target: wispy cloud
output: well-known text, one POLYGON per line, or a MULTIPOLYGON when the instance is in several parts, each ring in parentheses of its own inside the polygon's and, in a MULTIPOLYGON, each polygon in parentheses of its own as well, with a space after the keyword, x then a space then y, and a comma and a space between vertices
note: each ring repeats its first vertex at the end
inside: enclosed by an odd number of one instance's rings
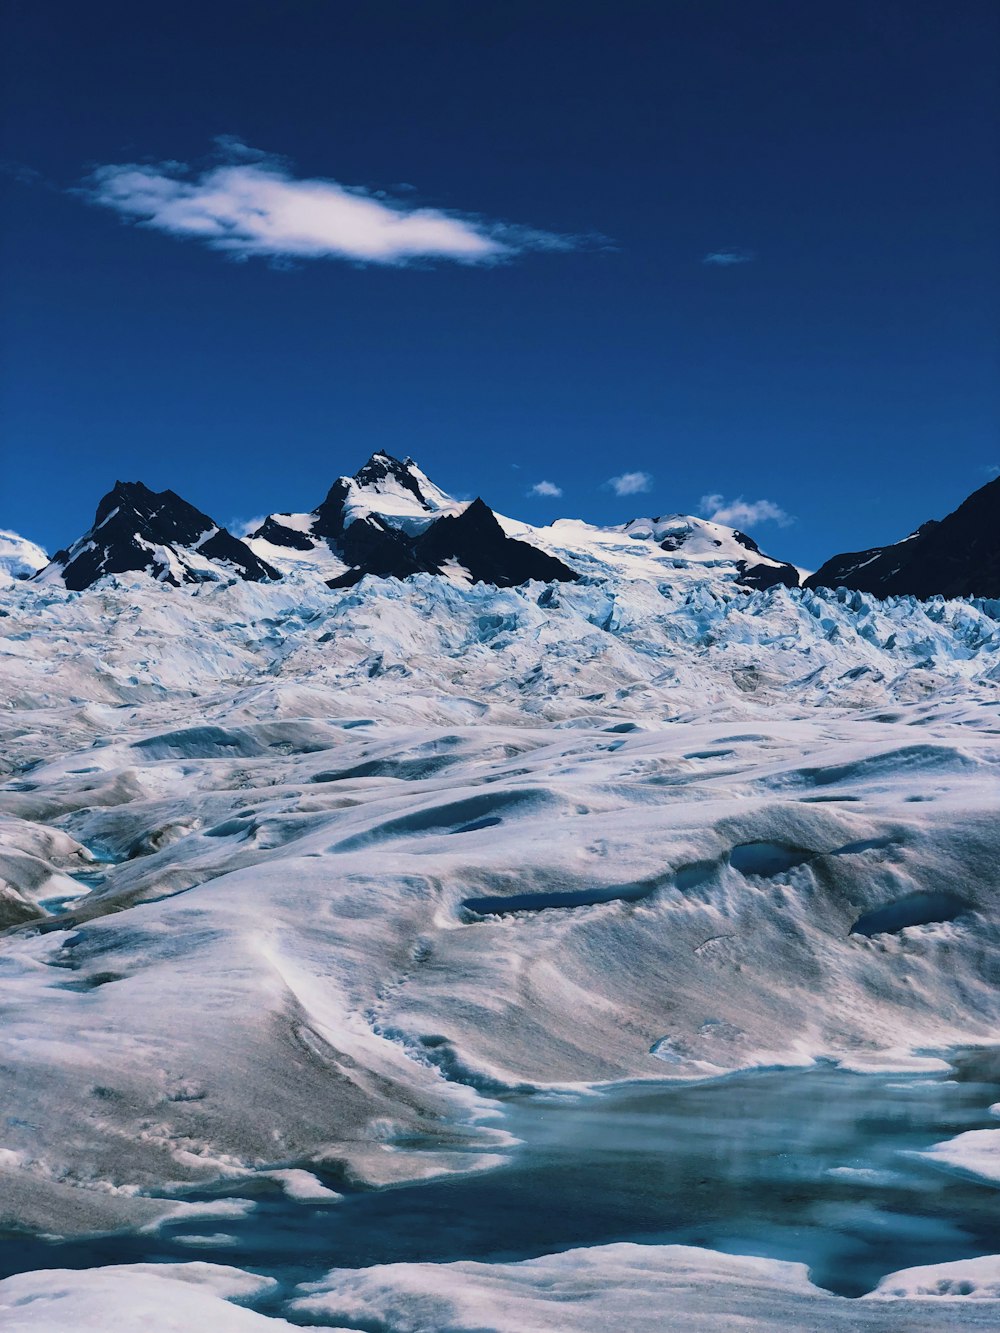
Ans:
POLYGON ((558 498, 564 495, 561 487, 547 480, 541 480, 533 485, 528 492, 529 496, 539 497, 558 498))
POLYGON ((749 263, 755 260, 756 256, 753 251, 737 247, 728 247, 715 251, 709 252, 702 258, 702 263, 709 266, 726 267, 749 263))
POLYGON ((22 185, 35 186, 45 186, 49 188, 54 188, 39 171, 32 167, 17 161, 4 159, 0 161, 0 176, 6 177, 22 185))
POLYGON ((630 471, 608 479, 605 484, 613 490, 617 496, 621 497, 648 492, 651 487, 653 479, 650 473, 638 471, 630 471))
POLYGON ((199 171, 177 162, 97 166, 80 191, 89 201, 117 212, 127 221, 181 238, 195 239, 238 260, 259 256, 277 263, 311 259, 340 259, 362 264, 400 265, 422 259, 448 260, 466 264, 498 263, 530 250, 566 251, 585 243, 577 238, 393 199, 385 192, 350 186, 325 178, 297 178, 286 160, 258 151, 229 135, 216 140, 219 160, 199 171))
POLYGON ((267 516, 262 514, 246 519, 237 517, 229 520, 225 526, 229 532, 241 538, 248 536, 262 525, 267 516))
POLYGON ((795 521, 781 506, 766 498, 747 502, 742 496, 727 502, 720 493, 701 497, 700 510, 711 521, 738 528, 755 526, 765 522, 773 522, 783 527, 788 526, 795 521))

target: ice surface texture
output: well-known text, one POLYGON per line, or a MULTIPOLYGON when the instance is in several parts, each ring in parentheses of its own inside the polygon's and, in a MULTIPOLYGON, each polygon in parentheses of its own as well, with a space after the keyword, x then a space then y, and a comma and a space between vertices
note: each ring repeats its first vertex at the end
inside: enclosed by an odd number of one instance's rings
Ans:
POLYGON ((625 578, 500 590, 425 576, 331 592, 313 577, 168 588, 140 575, 82 592, 14 583, 1 597, 4 783, 0 859, 7 933, 0 948, 0 1054, 19 1101, 0 1141, 3 1219, 66 1232, 153 1220, 171 1207, 150 1194, 167 1186, 322 1164, 338 1179, 377 1183, 490 1165, 505 1145, 484 1115, 497 1089, 635 1077, 698 1076, 825 1055, 856 1065, 911 1061, 914 1050, 993 1040, 999 1015, 996 906, 1000 607, 990 603, 892 601, 776 588, 747 595, 716 569, 692 562, 669 583, 625 578), (946 901, 962 911, 900 916, 898 905, 946 901), (858 926, 892 908, 888 930, 858 926))

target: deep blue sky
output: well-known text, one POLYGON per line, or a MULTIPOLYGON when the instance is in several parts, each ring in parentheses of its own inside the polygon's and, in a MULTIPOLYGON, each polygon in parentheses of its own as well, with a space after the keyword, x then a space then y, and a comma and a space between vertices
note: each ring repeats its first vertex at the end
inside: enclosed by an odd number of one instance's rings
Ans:
POLYGON ((354 471, 375 448, 412 455, 446 488, 538 522, 563 514, 616 523, 638 513, 695 512, 704 493, 773 501, 797 521, 752 529, 765 549, 813 567, 830 553, 896 537, 958 503, 1000 464, 997 312, 1000 307, 997 54, 1000 13, 992 0, 731 0, 461 3, 316 0, 177 0, 169 5, 4 0, 3 73, 2 482, 0 521, 53 548, 79 534, 116 476, 175 489, 220 520, 315 505, 338 473, 354 471), (607 241, 487 267, 442 261, 388 268, 320 258, 281 268, 257 257, 238 263, 196 242, 134 225, 70 192, 95 165, 170 160, 202 165, 218 134, 291 159, 294 174, 389 190, 405 201, 607 241), (653 475, 650 493, 619 498, 601 483, 633 469, 653 475), (705 265, 704 255, 726 249, 753 252, 750 263, 705 265), (563 488, 562 499, 527 498, 527 487, 544 478, 563 488))

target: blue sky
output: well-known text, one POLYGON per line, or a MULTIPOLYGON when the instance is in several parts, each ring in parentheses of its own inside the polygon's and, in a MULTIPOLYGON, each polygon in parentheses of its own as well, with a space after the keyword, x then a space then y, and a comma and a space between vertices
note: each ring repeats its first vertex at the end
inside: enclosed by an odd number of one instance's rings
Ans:
POLYGON ((2 216, 0 423, 3 431, 0 521, 53 548, 84 530, 101 495, 118 476, 176 490, 222 521, 315 505, 338 473, 354 471, 376 448, 414 456, 443 487, 537 522, 569 514, 603 522, 674 511, 728 514, 774 553, 813 567, 831 553, 893 538, 952 508, 1000 463, 998 377, 1000 105, 994 66, 1000 16, 992 2, 767 0, 476 4, 228 0, 166 6, 9 0, 3 5, 2 216))

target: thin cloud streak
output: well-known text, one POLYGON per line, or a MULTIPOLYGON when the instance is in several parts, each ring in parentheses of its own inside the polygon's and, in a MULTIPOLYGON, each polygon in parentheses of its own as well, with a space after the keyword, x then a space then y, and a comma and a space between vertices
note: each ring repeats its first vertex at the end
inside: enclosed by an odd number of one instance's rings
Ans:
POLYGON ((752 251, 740 248, 727 248, 716 251, 710 252, 703 257, 702 262, 705 266, 728 267, 750 263, 756 259, 756 254, 752 251))
POLYGON ((384 193, 346 186, 334 180, 296 178, 286 160, 262 153, 227 135, 216 141, 224 161, 197 172, 181 162, 97 166, 80 191, 88 201, 116 212, 128 222, 178 237, 196 240, 235 259, 262 257, 276 263, 314 259, 339 259, 365 265, 403 265, 420 260, 447 260, 465 264, 496 264, 529 251, 566 251, 579 247, 581 239, 394 200, 384 193))

